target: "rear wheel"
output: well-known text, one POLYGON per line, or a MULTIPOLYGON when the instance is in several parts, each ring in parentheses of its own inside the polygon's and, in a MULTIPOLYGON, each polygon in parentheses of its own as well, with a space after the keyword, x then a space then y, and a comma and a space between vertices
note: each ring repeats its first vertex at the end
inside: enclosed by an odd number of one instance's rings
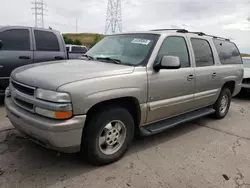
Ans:
POLYGON ((82 154, 87 156, 88 161, 94 165, 103 165, 111 163, 116 161, 122 157, 126 151, 134 136, 134 121, 131 115, 126 109, 118 107, 114 107, 116 108, 104 109, 100 111, 91 117, 90 121, 87 124, 84 131, 82 143, 82 154))
POLYGON ((220 119, 224 118, 227 114, 230 107, 231 101, 231 93, 229 89, 227 88, 223 88, 215 104, 214 105, 215 112, 214 116, 218 119, 220 119))

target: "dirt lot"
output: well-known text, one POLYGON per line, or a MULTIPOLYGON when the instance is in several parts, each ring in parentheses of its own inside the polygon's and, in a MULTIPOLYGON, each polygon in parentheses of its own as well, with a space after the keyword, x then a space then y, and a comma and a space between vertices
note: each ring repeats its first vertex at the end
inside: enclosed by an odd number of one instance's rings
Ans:
MULTIPOLYGON (((223 188, 250 188, 250 112, 250 100, 244 99, 234 99, 232 103, 231 110, 226 118, 220 121, 216 121, 208 117, 200 119, 190 123, 182 125, 161 134, 145 138, 135 140, 130 150, 120 161, 105 167, 93 167, 83 162, 74 154, 70 155, 62 154, 48 150, 36 145, 22 137, 16 133, 9 135, 6 141, 0 143, 0 188, 14 188, 18 187, 25 188, 82 188, 97 188, 101 187, 114 188, 124 187, 125 188, 133 187, 140 188, 181 188, 185 187, 190 188, 223 188)), ((0 126, 7 122, 4 116, 4 112, 1 108, 0 113, 1 122, 0 126)))

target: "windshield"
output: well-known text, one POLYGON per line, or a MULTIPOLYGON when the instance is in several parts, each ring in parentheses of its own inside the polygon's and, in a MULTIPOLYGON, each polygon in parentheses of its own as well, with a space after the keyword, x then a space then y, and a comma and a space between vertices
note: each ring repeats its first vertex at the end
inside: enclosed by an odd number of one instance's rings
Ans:
POLYGON ((243 63, 245 68, 250 68, 250 59, 244 59, 243 57, 243 63))
POLYGON ((103 39, 93 47, 86 53, 87 55, 92 57, 95 59, 106 58, 110 58, 114 59, 119 60, 120 64, 123 64, 135 66, 140 64, 147 60, 151 54, 152 50, 156 43, 159 37, 159 35, 151 34, 125 34, 121 35, 118 35, 108 36, 103 39))

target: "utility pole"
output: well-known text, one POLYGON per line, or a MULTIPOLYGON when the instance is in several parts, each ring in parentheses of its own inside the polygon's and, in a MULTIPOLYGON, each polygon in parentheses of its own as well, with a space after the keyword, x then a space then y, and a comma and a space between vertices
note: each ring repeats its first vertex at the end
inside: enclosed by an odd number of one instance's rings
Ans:
POLYGON ((105 34, 112 33, 122 32, 122 13, 121 0, 108 0, 107 13, 106 17, 105 34))
POLYGON ((44 28, 44 15, 45 17, 44 11, 46 11, 45 6, 47 5, 44 2, 44 0, 34 0, 32 3, 33 7, 32 10, 35 11, 31 14, 35 15, 35 27, 39 27, 44 28))
POLYGON ((78 18, 76 18, 76 33, 78 33, 78 18))

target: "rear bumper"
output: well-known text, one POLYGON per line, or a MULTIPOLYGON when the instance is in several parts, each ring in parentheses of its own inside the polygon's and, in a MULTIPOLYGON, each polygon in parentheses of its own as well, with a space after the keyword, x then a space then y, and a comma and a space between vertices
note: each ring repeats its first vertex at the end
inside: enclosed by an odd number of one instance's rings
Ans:
POLYGON ((10 97, 5 97, 5 106, 8 117, 13 125, 19 130, 27 135, 33 141, 48 148, 63 152, 70 153, 81 151, 80 150, 82 135, 82 131, 85 123, 86 117, 85 115, 80 116, 76 116, 70 119, 66 120, 55 120, 47 118, 34 114, 23 109, 15 105, 10 97))

